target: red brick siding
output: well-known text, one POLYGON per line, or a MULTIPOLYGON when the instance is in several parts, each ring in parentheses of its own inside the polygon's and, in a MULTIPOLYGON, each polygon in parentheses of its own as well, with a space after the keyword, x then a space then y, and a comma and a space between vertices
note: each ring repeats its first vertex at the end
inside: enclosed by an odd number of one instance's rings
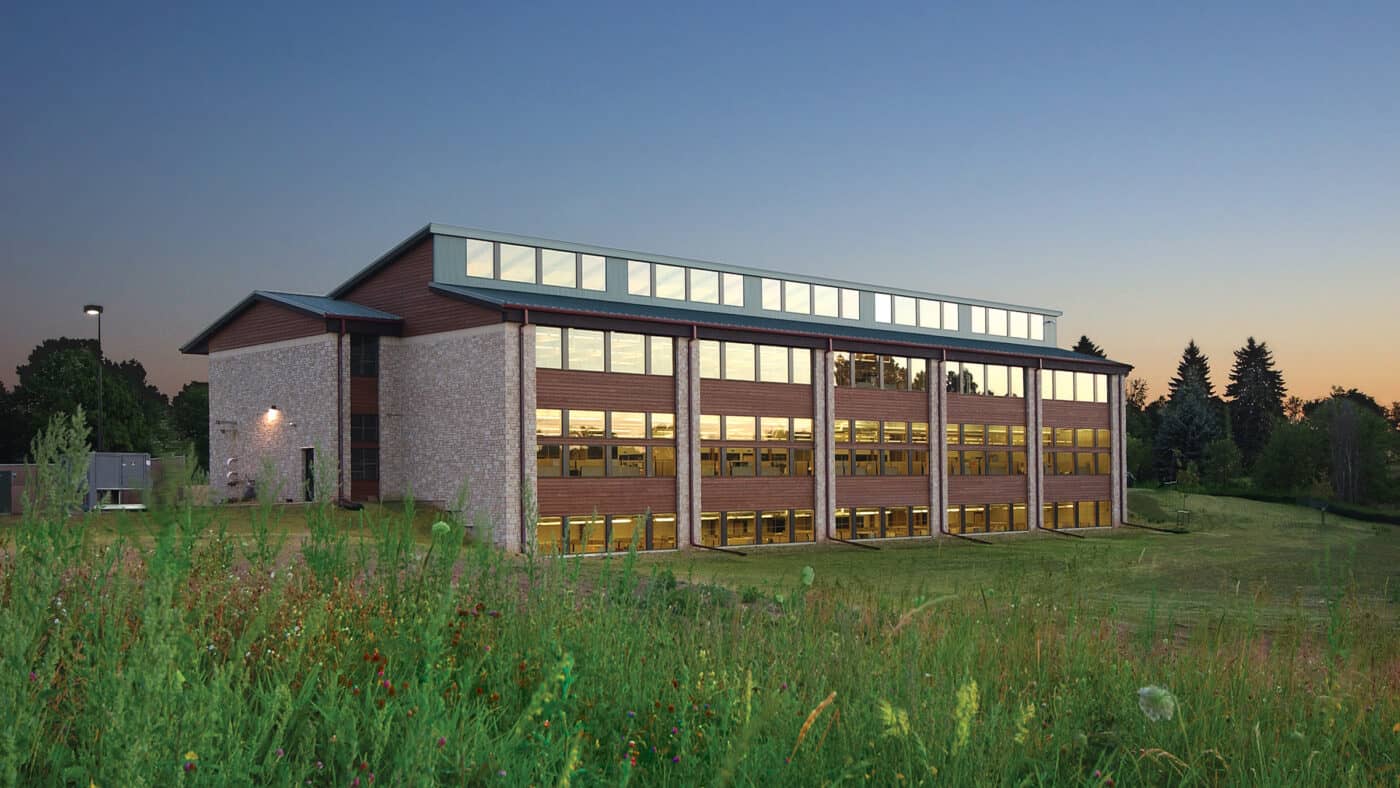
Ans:
POLYGON ((740 415, 758 415, 812 417, 815 397, 811 385, 715 380, 707 379, 700 382, 700 409, 703 414, 740 415))
POLYGON ((841 386, 835 389, 835 417, 892 420, 931 421, 929 410, 929 393, 922 391, 889 391, 841 386))
POLYGON ((1022 398, 1012 398, 947 394, 948 423, 982 423, 1016 425, 1024 425, 1026 421, 1026 401, 1022 398))
POLYGON ((481 326, 501 322, 502 316, 499 310, 476 305, 431 291, 429 287, 433 277, 433 238, 429 235, 402 253, 395 259, 343 295, 343 299, 399 315, 404 319, 403 336, 435 333, 481 326))
POLYGON ((1043 498, 1045 503, 1091 500, 1109 500, 1111 490, 1111 477, 1105 476, 1048 476, 1045 480, 1045 492, 1043 498))
POLYGON ((1054 427, 1079 427, 1110 428, 1110 412, 1108 404, 1055 401, 1044 401, 1043 406, 1044 425, 1054 427))
POLYGON ((642 375, 538 369, 536 373, 536 406, 542 408, 645 411, 674 413, 676 409, 675 379, 670 376, 642 375))
POLYGON ((264 301, 257 301, 208 339, 208 350, 213 352, 300 338, 326 333, 325 319, 311 316, 287 307, 264 301))
POLYGON ((640 514, 649 510, 655 513, 676 513, 676 481, 674 477, 653 477, 649 478, 543 478, 538 480, 538 513, 543 516, 560 516, 590 514, 596 510, 599 514, 640 514))
POLYGON ((835 493, 836 507, 871 506, 927 505, 930 501, 930 484, 928 476, 884 477, 867 477, 837 476, 835 493))
POLYGON ((706 512, 763 510, 768 509, 813 509, 815 480, 811 477, 763 478, 710 478, 701 479, 701 509, 706 512))
POLYGON ((950 478, 948 498, 950 505, 1025 502, 1028 498, 1028 484, 1026 476, 992 476, 970 477, 959 476, 950 478))

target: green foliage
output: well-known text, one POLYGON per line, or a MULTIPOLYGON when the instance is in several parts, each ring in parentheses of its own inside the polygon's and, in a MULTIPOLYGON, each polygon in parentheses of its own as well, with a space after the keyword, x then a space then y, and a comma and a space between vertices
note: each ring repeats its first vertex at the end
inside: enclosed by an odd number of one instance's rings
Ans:
POLYGON ((1165 409, 1154 447, 1156 467, 1160 478, 1166 480, 1175 479, 1181 469, 1193 464, 1199 467, 1204 458, 1206 446, 1220 435, 1219 421, 1209 400, 1202 389, 1194 385, 1187 385, 1177 390, 1165 409))
POLYGON ((1256 343, 1254 337, 1249 337, 1246 344, 1235 352, 1235 360, 1225 394, 1229 398, 1228 411, 1234 440, 1241 450, 1243 467, 1251 467, 1266 444, 1275 425, 1283 421, 1286 390, 1282 375, 1274 366, 1274 359, 1266 343, 1256 343))
POLYGON ((1192 339, 1188 343, 1178 364, 1175 376, 1169 382, 1169 399, 1175 400, 1182 388, 1193 388, 1203 393, 1207 399, 1213 399, 1215 394, 1209 366, 1209 360, 1192 339))
POLYGON ((1297 494, 1308 491, 1326 469, 1326 437, 1310 422, 1280 424, 1274 430, 1256 462, 1252 475, 1255 486, 1261 490, 1280 493, 1297 494))
POLYGON ((1243 461, 1241 452, 1234 441, 1227 437, 1216 440, 1207 445, 1202 458, 1203 481, 1214 488, 1226 487, 1240 476, 1243 470, 1243 461))
POLYGON ((1081 335, 1077 343, 1071 348, 1073 352, 1102 358, 1106 358, 1106 354, 1104 350, 1093 342, 1085 335, 1081 335))
POLYGON ((1359 405, 1349 397, 1338 395, 1317 408, 1309 418, 1327 437, 1327 468, 1333 494, 1341 501, 1353 503, 1389 499, 1391 482, 1387 472, 1394 435, 1384 418, 1371 409, 1359 405))
POLYGON ((1148 483, 1156 478, 1152 447, 1150 443, 1136 436, 1131 435, 1127 438, 1126 447, 1126 458, 1128 472, 1132 475, 1135 485, 1140 485, 1148 483))
POLYGON ((173 431, 176 437, 193 445, 194 449, 194 458, 200 467, 207 470, 209 466, 209 399, 208 384, 204 382, 191 382, 184 385, 171 402, 170 418, 173 431))

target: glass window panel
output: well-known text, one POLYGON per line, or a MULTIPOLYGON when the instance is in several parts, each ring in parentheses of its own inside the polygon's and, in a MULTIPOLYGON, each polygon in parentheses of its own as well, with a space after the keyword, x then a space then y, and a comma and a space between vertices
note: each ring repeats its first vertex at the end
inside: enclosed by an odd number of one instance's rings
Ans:
POLYGON ((892 295, 881 293, 876 293, 874 298, 875 302, 875 321, 882 323, 888 323, 892 322, 892 295))
POLYGON ((725 526, 726 544, 739 546, 755 544, 756 535, 756 516, 754 512, 728 512, 725 518, 725 526))
POLYGON ((606 268, 605 257, 585 254, 580 256, 581 282, 581 288, 589 290, 602 291, 606 290, 606 268))
POLYGON ((883 454, 883 468, 882 472, 886 475, 904 476, 909 474, 909 464, 908 451, 901 449, 884 449, 883 454))
POLYGON ((856 320, 860 319, 859 291, 851 289, 842 288, 840 292, 841 304, 841 317, 856 320))
POLYGON ((655 439, 672 440, 675 436, 675 413, 666 413, 652 412, 650 416, 650 438, 655 439))
POLYGON ((886 389, 901 390, 908 390, 908 358, 893 356, 881 356, 882 376, 883 376, 882 387, 886 389))
POLYGON ((868 388, 879 388, 879 363, 877 355, 868 353, 851 353, 854 372, 854 386, 868 388))
POLYGON ((672 513, 653 515, 651 524, 652 536, 652 549, 675 549, 677 545, 677 516, 672 513))
POLYGON ((943 312, 942 326, 943 330, 952 331, 956 331, 959 329, 958 306, 956 303, 942 302, 943 312))
POLYGON ((638 477, 646 475, 646 446, 609 446, 609 475, 616 477, 638 477))
POLYGON ((884 421, 884 442, 906 443, 909 439, 908 422, 902 421, 884 421))
POLYGON ((725 379, 740 381, 753 381, 755 376, 755 346, 747 343, 725 342, 724 353, 725 379))
POLYGON ((1057 452, 1055 455, 1056 460, 1055 469, 1057 475, 1073 475, 1075 470, 1075 453, 1071 452, 1057 452))
POLYGON ((1044 369, 1040 369, 1040 395, 1042 400, 1050 400, 1054 399, 1054 374, 1052 370, 1044 369))
POLYGON ((501 243, 499 247, 500 251, 500 278, 504 281, 531 283, 536 282, 536 251, 534 247, 523 246, 501 243))
POLYGON ((806 283, 788 281, 784 283, 785 297, 784 305, 785 311, 796 314, 811 314, 811 286, 806 283))
POLYGON ((963 471, 964 475, 975 476, 986 475, 986 454, 982 451, 973 451, 963 450, 963 471))
POLYGON ((987 475, 998 475, 1003 476, 1009 474, 1009 453, 1003 451, 987 452, 987 466, 986 464, 987 475))
POLYGON ((787 511, 763 511, 760 518, 761 543, 766 544, 781 544, 791 542, 789 516, 787 511))
POLYGON ((852 371, 850 355, 848 352, 840 351, 835 351, 833 359, 833 378, 835 386, 848 386, 852 385, 852 371))
POLYGON ((1091 527, 1097 524, 1097 507, 1095 501, 1080 501, 1078 504, 1078 523, 1079 527, 1091 527))
POLYGON ((1009 428, 1005 425, 988 425, 987 430, 987 444, 993 446, 1005 446, 1009 445, 1009 428))
POLYGON ((563 517, 548 517, 542 516, 537 519, 536 528, 536 549, 540 552, 546 554, 557 554, 563 550, 563 517))
POLYGON ((1111 448, 1110 433, 1108 429, 1100 428, 1095 430, 1095 443, 1098 448, 1111 448))
POLYGON ((700 376, 704 379, 717 379, 721 378, 720 349, 720 342, 713 340, 700 340, 698 353, 699 359, 700 376))
POLYGON ((931 535, 931 523, 929 507, 925 506, 914 506, 911 511, 911 521, 912 535, 916 537, 931 535))
POLYGON ((494 278, 494 246, 492 242, 468 239, 466 243, 466 274, 473 277, 494 278))
POLYGON ((647 437, 646 424, 646 414, 642 412, 613 411, 610 415, 611 429, 608 437, 626 439, 643 439, 647 437))
POLYGON ((789 476, 789 466, 788 462, 789 452, 787 448, 770 448, 766 447, 761 450, 761 461, 758 475, 767 476, 789 476))
POLYGON ((963 438, 962 443, 965 445, 980 446, 985 444, 985 438, 986 430, 985 425, 979 424, 963 424, 963 438))
POLYGON ((673 374, 674 351, 672 338, 652 336, 648 338, 650 374, 668 376, 673 374))
POLYGON ((788 441, 790 438, 788 417, 761 417, 760 422, 760 438, 765 441, 788 441))
POLYGON ((954 423, 950 423, 945 426, 946 432, 946 442, 949 444, 958 444, 961 442, 960 437, 960 425, 954 423))
POLYGON ((724 451, 725 461, 725 476, 746 477, 755 476, 755 449, 751 447, 726 447, 724 451))
POLYGON ((795 542, 815 542, 814 517, 813 510, 795 510, 793 514, 793 529, 795 542))
POLYGON ((1094 374, 1094 402, 1099 403, 1108 403, 1108 379, 1107 375, 1101 374, 1094 374))
POLYGON ((720 278, 718 272, 699 269, 690 269, 689 273, 690 281, 690 300, 700 303, 716 304, 720 303, 720 278))
POLYGON ((1074 398, 1074 375, 1072 372, 1063 370, 1054 370, 1055 386, 1055 400, 1072 401, 1074 398))
POLYGON ((721 468, 722 464, 721 451, 718 447, 702 447, 700 453, 701 475, 707 477, 716 477, 721 475, 721 468))
POLYGON ((1096 475, 1096 470, 1095 455, 1090 452, 1080 452, 1075 454, 1076 460, 1076 474, 1081 475, 1096 475))
POLYGON ((1075 400, 1081 402, 1092 402, 1094 398, 1094 375, 1091 373, 1075 372, 1075 400))
POLYGON ((946 527, 949 533, 962 533, 963 529, 962 520, 962 508, 959 506, 949 506, 946 512, 946 527))
POLYGON ((617 332, 610 332, 609 337, 611 348, 610 371, 618 373, 643 374, 646 370, 645 342, 646 338, 642 335, 617 332))
POLYGON ((655 446, 650 448, 653 468, 652 475, 659 477, 674 477, 676 473, 675 446, 655 446))
POLYGON ((654 264, 655 289, 654 293, 655 297, 677 300, 684 300, 686 296, 686 269, 682 267, 663 264, 654 264))
POLYGON ((568 368, 573 370, 604 372, 604 354, 605 332, 577 329, 570 329, 567 333, 568 349, 568 368))
POLYGON ((1025 368, 1019 367, 1009 367, 1010 392, 1010 396, 1017 398, 1025 398, 1025 368))
POLYGON ((606 547, 607 522, 604 516, 594 514, 568 516, 568 536, 567 553, 599 553, 604 551, 606 547))
POLYGON ((949 393, 956 393, 960 391, 961 385, 960 365, 956 362, 945 362, 947 380, 946 391, 949 393))
POLYGON ((813 451, 810 449, 791 449, 792 469, 793 476, 811 476, 813 473, 813 451))
POLYGON ((854 534, 853 539, 879 538, 881 531, 881 510, 877 508, 869 508, 862 507, 855 509, 853 518, 854 534))
POLYGON ((791 348, 792 384, 810 385, 811 381, 812 365, 811 351, 806 348, 791 348))
POLYGON ((979 306, 972 306, 970 310, 971 318, 971 329, 972 333, 981 334, 986 334, 987 311, 985 307, 979 306))
POLYGON ((946 474, 949 476, 956 476, 961 475, 961 452, 956 450, 947 451, 947 463, 946 474))
POLYGON ((1072 448, 1074 443, 1074 431, 1070 428, 1055 428, 1054 432, 1055 446, 1063 448, 1072 448))
POLYGON ((1026 446, 1026 428, 1023 426, 1012 426, 1010 429, 1010 446, 1026 446))
POLYGON ((1033 314, 1029 316, 1030 330, 1030 339, 1038 341, 1043 341, 1044 337, 1045 319, 1040 315, 1033 314))
POLYGON ((1101 500, 1097 502, 1097 524, 1102 527, 1106 527, 1112 525, 1111 502, 1107 500, 1101 500))
POLYGON ((963 533, 985 533, 987 529, 987 514, 985 505, 964 505, 963 526, 963 533))
POLYGON ((604 447, 600 445, 569 445, 569 450, 567 475, 571 477, 603 477, 605 473, 605 456, 604 447))
POLYGON ((731 273, 723 273, 721 277, 722 291, 722 300, 725 305, 740 307, 744 306, 743 275, 731 273))
POLYGON ((914 443, 923 443, 925 444, 929 442, 929 423, 925 422, 911 422, 911 438, 914 443))
POLYGON ((1012 530, 1017 531, 1024 531, 1028 530, 1028 505, 1023 503, 1012 504, 1012 530))
POLYGON ((961 362, 960 390, 961 394, 975 395, 982 394, 984 390, 984 368, 982 364, 961 362))
POLYGON ((721 514, 717 512, 702 512, 700 518, 700 543, 709 546, 720 546, 721 540, 721 514))
POLYGON ((652 292, 651 271, 651 263, 629 260, 627 268, 628 274, 628 294, 635 296, 651 296, 652 292))
POLYGON ((878 476, 880 471, 880 451, 876 449, 857 449, 852 452, 853 476, 878 476))
POLYGON ((577 257, 575 253, 549 249, 541 249, 541 284, 573 288, 577 286, 577 257))
POLYGON ((816 284, 813 288, 813 313, 819 316, 830 317, 839 317, 840 313, 839 294, 838 288, 816 284))
POLYGON ((918 358, 910 358, 909 365, 910 389, 917 391, 928 391, 928 363, 926 359, 918 358))
POLYGON ((610 535, 607 549, 614 552, 624 552, 633 548, 634 542, 637 549, 646 549, 645 530, 643 523, 643 515, 617 515, 609 518, 610 535))
POLYGON ((854 425, 855 442, 860 443, 878 443, 880 440, 880 422, 877 420, 856 420, 854 425))
POLYGON ((1008 332, 1008 315, 1005 309, 987 309, 988 333, 997 336, 1006 336, 1008 332))
POLYGON ((812 418, 799 417, 793 418, 792 435, 791 440, 795 442, 811 442, 813 439, 813 422, 812 418))
POLYGON ((560 369, 562 365, 562 329, 557 327, 535 326, 535 360, 536 368, 551 369, 560 369))
POLYGON ((603 437, 605 430, 605 412, 592 410, 572 410, 568 410, 568 433, 570 437, 603 437))
POLYGON ((837 449, 834 453, 833 459, 836 475, 841 476, 847 476, 851 475, 851 451, 848 449, 837 449))
POLYGON ((990 532, 1005 532, 1011 530, 1011 508, 1009 504, 992 504, 988 506, 988 527, 990 532))
POLYGON ((1026 312, 1014 311, 1009 312, 1009 337, 1027 339, 1029 335, 1029 317, 1026 312))
POLYGON ((1096 463, 1097 467, 1097 475, 1111 475, 1111 454, 1104 452, 1100 452, 1095 455, 1097 459, 1096 463))
POLYGON ((782 283, 780 280, 764 278, 761 281, 761 305, 764 310, 781 311, 782 307, 781 301, 782 295, 782 283))
POLYGON ((851 430, 850 425, 851 423, 849 419, 838 419, 833 422, 834 441, 837 443, 847 443, 851 442, 851 430))
POLYGON ((709 414, 702 414, 700 418, 700 436, 701 440, 718 440, 722 439, 722 423, 721 416, 709 414))
POLYGON ((1053 443, 1053 429, 1049 427, 1042 427, 1041 432, 1041 446, 1051 446, 1053 443))
POLYGON ((562 409, 536 408, 536 435, 544 437, 558 437, 562 435, 562 409))
POLYGON ((918 310, 919 326, 925 328, 939 328, 941 324, 940 320, 941 308, 939 302, 927 299, 919 299, 918 306, 918 310))
POLYGON ((986 365, 986 393, 991 396, 1004 397, 1010 395, 1009 382, 1009 371, 1007 367, 1002 365, 986 365))
POLYGON ((1075 504, 1071 502, 1063 502, 1056 505, 1057 511, 1056 520, 1058 528, 1072 528, 1076 526, 1075 509, 1075 504))
POLYGON ((915 450, 910 452, 910 471, 911 475, 929 475, 929 452, 926 450, 915 450))
POLYGON ((1075 445, 1077 448, 1090 449, 1094 448, 1095 442, 1095 433, 1094 429, 1086 428, 1080 428, 1075 430, 1075 445))
POLYGON ((915 299, 907 296, 894 296, 894 322, 901 325, 912 326, 917 325, 917 303, 915 299))
POLYGON ((757 439, 756 422, 756 416, 741 416, 729 415, 724 418, 725 430, 725 440, 732 441, 751 441, 757 439))
POLYGON ((1028 464, 1027 453, 1024 451, 1013 451, 1011 454, 1011 462, 1010 473, 1014 475, 1018 475, 1025 476, 1028 472, 1028 464))
POLYGON ((784 347, 762 345, 758 347, 759 367, 759 374, 758 379, 763 382, 789 383, 788 365, 789 359, 788 349, 784 347))
POLYGON ((562 458, 563 446, 556 444, 538 444, 537 449, 537 474, 539 478, 556 478, 562 476, 562 458))
POLYGON ((909 513, 908 507, 894 507, 885 509, 885 528, 884 537, 889 538, 898 538, 911 536, 909 513))

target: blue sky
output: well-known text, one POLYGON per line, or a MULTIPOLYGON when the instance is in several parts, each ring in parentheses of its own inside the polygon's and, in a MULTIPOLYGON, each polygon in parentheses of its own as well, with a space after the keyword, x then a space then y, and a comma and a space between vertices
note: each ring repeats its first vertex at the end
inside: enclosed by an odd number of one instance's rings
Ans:
POLYGON ((101 299, 109 355, 140 358, 165 390, 206 374, 203 359, 179 357, 177 346, 254 288, 325 292, 428 220, 1060 308, 1062 344, 1085 332, 1161 391, 1188 337, 1200 342, 1224 381, 1231 352, 1251 334, 1271 344, 1295 394, 1317 397, 1332 383, 1360 387, 1384 401, 1400 398, 1394 306, 1400 271, 1400 5, 1201 5, 1156 9, 1101 5, 811 5, 709 4, 688 9, 604 4, 353 7, 329 4, 118 7, 48 4, 8 9, 0 37, 0 276, 10 294, 0 315, 0 381, 41 338, 92 331, 79 306, 101 299))

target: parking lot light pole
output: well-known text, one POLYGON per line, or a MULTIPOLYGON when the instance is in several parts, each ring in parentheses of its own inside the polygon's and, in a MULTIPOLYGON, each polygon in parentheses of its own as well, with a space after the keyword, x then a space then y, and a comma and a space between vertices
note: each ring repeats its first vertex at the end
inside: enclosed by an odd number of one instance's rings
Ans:
POLYGON ((103 368, 101 332, 102 315, 104 310, 102 305, 94 304, 89 304, 84 307, 84 313, 89 316, 95 316, 97 320, 97 344, 99 416, 98 420, 97 451, 101 453, 104 449, 104 438, 105 416, 103 401, 103 368))

